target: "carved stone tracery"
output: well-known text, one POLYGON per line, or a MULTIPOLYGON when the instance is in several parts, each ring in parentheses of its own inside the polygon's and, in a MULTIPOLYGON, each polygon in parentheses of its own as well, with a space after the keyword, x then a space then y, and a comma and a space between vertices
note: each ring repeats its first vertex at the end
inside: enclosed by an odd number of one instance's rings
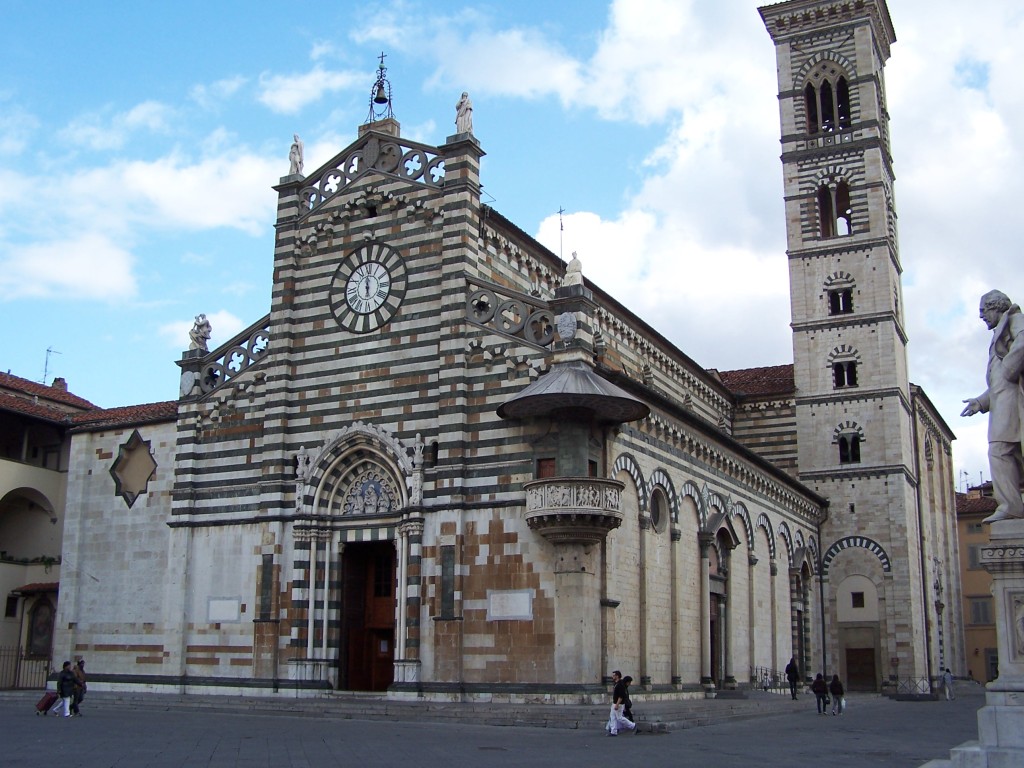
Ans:
POLYGON ((397 139, 382 140, 372 134, 368 139, 346 153, 335 158, 327 169, 314 178, 307 179, 307 184, 299 194, 306 213, 314 211, 365 172, 372 170, 432 188, 442 187, 445 179, 445 158, 437 153, 435 148, 397 139))

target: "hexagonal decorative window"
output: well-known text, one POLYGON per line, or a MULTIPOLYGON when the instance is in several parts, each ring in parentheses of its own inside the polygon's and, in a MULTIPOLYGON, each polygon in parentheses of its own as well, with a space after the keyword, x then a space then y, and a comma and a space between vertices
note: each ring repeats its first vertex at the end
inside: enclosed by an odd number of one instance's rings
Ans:
POLYGON ((110 468, 110 473, 115 483, 115 494, 121 496, 130 508, 138 497, 147 491, 148 482, 154 477, 157 464, 152 454, 150 441, 144 441, 136 429, 126 443, 120 446, 118 455, 110 468))

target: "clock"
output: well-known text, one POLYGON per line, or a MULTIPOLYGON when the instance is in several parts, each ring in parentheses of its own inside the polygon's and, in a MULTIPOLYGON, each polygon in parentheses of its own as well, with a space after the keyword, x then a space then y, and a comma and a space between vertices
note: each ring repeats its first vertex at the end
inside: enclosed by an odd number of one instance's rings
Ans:
POLYGON ((331 310, 340 325, 353 333, 369 333, 385 325, 395 314, 404 298, 407 286, 407 277, 404 261, 397 250, 383 243, 373 242, 361 246, 345 256, 332 278, 330 293, 331 310))

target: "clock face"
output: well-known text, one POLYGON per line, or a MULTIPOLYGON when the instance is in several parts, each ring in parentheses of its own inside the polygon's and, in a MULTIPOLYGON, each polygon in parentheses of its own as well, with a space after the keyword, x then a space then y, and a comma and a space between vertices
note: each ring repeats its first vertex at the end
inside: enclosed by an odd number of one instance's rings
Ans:
POLYGON ((339 266, 333 278, 331 288, 331 310, 341 326, 355 333, 367 333, 375 330, 388 322, 398 309, 406 291, 406 272, 404 263, 399 253, 393 248, 382 243, 370 243, 356 249, 347 255, 339 266))
POLYGON ((377 310, 384 302, 390 293, 391 285, 391 276, 387 269, 382 263, 375 261, 369 261, 358 266, 349 278, 346 286, 345 293, 346 303, 358 314, 368 314, 377 310))

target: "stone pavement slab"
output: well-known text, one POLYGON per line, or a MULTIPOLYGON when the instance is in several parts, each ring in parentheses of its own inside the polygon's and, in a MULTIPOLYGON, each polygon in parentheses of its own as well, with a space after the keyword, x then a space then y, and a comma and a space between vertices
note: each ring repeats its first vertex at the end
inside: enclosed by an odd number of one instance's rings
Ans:
MULTIPOLYGON (((974 686, 955 701, 897 702, 875 696, 851 696, 846 716, 817 716, 810 695, 797 702, 776 699, 774 709, 749 710, 741 717, 715 718, 714 702, 698 702, 707 725, 688 723, 664 732, 608 738, 602 730, 605 708, 599 708, 593 721, 581 721, 577 727, 547 726, 492 727, 479 722, 488 705, 472 705, 473 716, 465 705, 444 705, 445 719, 437 719, 425 709, 392 709, 389 715, 362 720, 352 708, 321 700, 226 701, 237 697, 120 697, 90 692, 83 705, 83 718, 35 717, 36 692, 0 693, 0 762, 6 768, 51 764, 87 768, 188 766, 303 767, 334 765, 435 767, 486 766, 574 767, 626 763, 652 768, 696 762, 720 767, 790 768, 808 766, 914 768, 931 759, 948 756, 949 748, 976 737, 976 711, 984 702, 982 686, 974 686)), ((680 704, 649 703, 637 707, 642 715, 679 717, 680 704)), ((491 722, 513 725, 497 707, 491 707, 491 722)))

